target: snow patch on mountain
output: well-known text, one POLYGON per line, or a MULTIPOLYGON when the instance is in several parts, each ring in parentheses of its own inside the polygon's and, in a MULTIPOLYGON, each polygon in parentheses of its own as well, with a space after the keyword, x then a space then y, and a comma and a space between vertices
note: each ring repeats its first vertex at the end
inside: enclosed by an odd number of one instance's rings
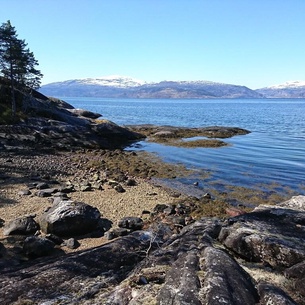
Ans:
POLYGON ((122 88, 135 87, 147 84, 145 81, 125 76, 113 75, 109 75, 111 76, 106 76, 95 78, 89 78, 77 80, 81 83, 89 85, 94 85, 105 86, 122 88))
POLYGON ((285 83, 268 87, 263 88, 255 90, 257 92, 263 95, 267 98, 305 98, 305 81, 287 81, 285 83))
POLYGON ((282 84, 274 85, 275 86, 266 87, 269 89, 283 89, 296 88, 300 88, 305 87, 305 81, 288 81, 282 84))

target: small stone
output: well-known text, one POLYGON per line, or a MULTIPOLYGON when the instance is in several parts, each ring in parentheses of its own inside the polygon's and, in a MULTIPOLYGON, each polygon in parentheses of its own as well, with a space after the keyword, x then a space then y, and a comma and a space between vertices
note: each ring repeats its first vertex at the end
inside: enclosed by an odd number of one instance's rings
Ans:
POLYGON ((97 181, 92 184, 92 188, 98 190, 103 190, 103 183, 99 181, 97 181))
POLYGON ((40 182, 42 183, 38 183, 36 186, 36 189, 40 190, 49 188, 49 186, 47 183, 43 182, 40 182))
POLYGON ((54 188, 51 188, 47 189, 43 189, 36 192, 36 196, 41 197, 50 197, 50 196, 58 191, 58 189, 54 188))
POLYGON ((67 193, 61 192, 57 192, 53 194, 53 198, 54 197, 69 198, 68 197, 67 193))
POLYGON ((137 184, 135 179, 129 179, 126 181, 126 185, 129 186, 136 186, 137 184))
POLYGON ((66 248, 74 249, 78 248, 80 245, 80 244, 75 238, 71 238, 69 239, 64 242, 64 246, 68 247, 66 248))
POLYGON ((20 190, 18 193, 18 195, 22 196, 26 196, 31 195, 31 194, 30 190, 26 189, 24 190, 20 190))
POLYGON ((145 278, 147 277, 141 276, 138 278, 137 284, 142 285, 147 285, 148 284, 148 280, 145 278))
POLYGON ((92 189, 91 185, 81 185, 80 187, 80 191, 85 192, 93 190, 92 189))
POLYGON ((53 244, 60 245, 65 241, 63 239, 58 236, 54 234, 46 234, 45 238, 46 238, 52 241, 53 242, 55 243, 53 244))
POLYGON ((119 184, 114 187, 114 188, 117 192, 121 193, 125 192, 125 189, 119 184))
POLYGON ((113 180, 109 180, 108 183, 109 185, 113 187, 118 185, 119 183, 118 182, 113 180))
POLYGON ((123 236, 124 236, 128 235, 131 231, 125 228, 114 228, 110 230, 105 233, 105 237, 109 240, 111 240, 118 237, 123 236))
POLYGON ((165 209, 169 207, 167 204, 157 204, 154 208, 154 212, 158 213, 162 213, 165 209))
POLYGON ((118 225, 120 228, 124 228, 132 230, 140 230, 143 228, 144 224, 142 219, 138 217, 124 217, 118 221, 118 225))
POLYGON ((203 198, 207 199, 211 199, 211 195, 209 193, 205 193, 203 196, 203 198))
POLYGON ((71 184, 71 182, 69 182, 70 184, 69 185, 67 181, 67 185, 64 186, 60 188, 60 192, 67 193, 73 192, 75 191, 74 186, 75 185, 71 184))
POLYGON ((175 213, 175 206, 171 205, 168 206, 168 207, 163 210, 163 213, 166 215, 170 215, 175 213))
POLYGON ((63 196, 65 197, 59 197, 61 196, 57 197, 58 196, 50 198, 49 199, 51 203, 52 201, 53 205, 56 205, 63 201, 68 201, 70 198, 63 196))

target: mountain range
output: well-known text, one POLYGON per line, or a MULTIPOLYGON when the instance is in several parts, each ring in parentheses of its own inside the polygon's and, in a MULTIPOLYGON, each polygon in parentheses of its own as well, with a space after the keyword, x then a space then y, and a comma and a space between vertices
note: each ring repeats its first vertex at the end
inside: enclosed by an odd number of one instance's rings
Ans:
POLYGON ((257 92, 268 98, 305 98, 305 81, 289 81, 291 82, 286 82, 282 84, 263 88, 261 89, 257 89, 256 92, 257 92))
POLYGON ((279 85, 253 90, 245 86, 220 83, 208 81, 163 81, 156 83, 151 83, 129 77, 115 75, 106 77, 96 78, 76 79, 52 83, 44 85, 40 88, 40 92, 48 96, 61 97, 91 97, 114 98, 226 98, 230 99, 237 98, 305 98, 305 81, 299 81, 289 82, 279 85))

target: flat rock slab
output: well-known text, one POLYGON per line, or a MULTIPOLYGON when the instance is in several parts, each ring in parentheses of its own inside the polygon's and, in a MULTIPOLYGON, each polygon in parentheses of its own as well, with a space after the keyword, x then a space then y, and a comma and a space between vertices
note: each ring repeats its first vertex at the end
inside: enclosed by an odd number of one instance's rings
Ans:
MULTIPOLYGON (((0 281, 0 301, 2 305, 17 304, 18 300, 26 300, 30 303, 35 304, 46 302, 50 302, 60 304, 80 304, 84 301, 93 298, 98 291, 103 289, 108 290, 110 286, 118 284, 122 279, 126 278, 132 268, 143 259, 144 255, 141 251, 149 246, 149 239, 147 239, 145 232, 134 232, 128 236, 119 239, 111 243, 92 249, 76 253, 61 257, 50 259, 44 262, 40 260, 35 261, 26 266, 22 269, 1 274, 0 281)), ((96 304, 105 304, 97 302, 96 304)))

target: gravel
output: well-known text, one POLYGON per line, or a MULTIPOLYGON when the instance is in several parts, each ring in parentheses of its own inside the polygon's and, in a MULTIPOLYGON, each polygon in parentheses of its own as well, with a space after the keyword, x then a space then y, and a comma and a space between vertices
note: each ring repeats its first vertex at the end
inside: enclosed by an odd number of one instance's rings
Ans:
MULTIPOLYGON (((24 195, 21 191, 27 190, 36 182, 44 182, 50 185, 55 185, 93 179, 98 175, 104 177, 102 188, 89 191, 77 191, 67 194, 72 200, 84 202, 98 208, 103 218, 107 218, 113 222, 113 226, 117 226, 117 221, 123 217, 132 216, 145 218, 147 214, 142 215, 142 211, 152 211, 157 204, 173 204, 178 198, 163 188, 151 183, 150 177, 137 177, 121 171, 120 168, 110 168, 101 161, 104 151, 84 151, 73 152, 59 152, 55 153, 49 152, 23 151, 0 151, 0 218, 6 222, 21 216, 30 215, 38 215, 52 205, 49 198, 37 197, 32 187, 30 195, 24 195), (126 192, 118 192, 109 182, 111 178, 125 177, 120 183, 126 192), (128 185, 128 179, 133 179, 135 183, 128 185)), ((81 239, 79 250, 97 246, 107 241, 105 237, 93 238, 84 235, 81 239)), ((107 152, 108 157, 112 159, 116 156, 120 158, 125 155, 123 151, 121 155, 117 150, 114 154, 107 152)), ((0 228, 0 239, 4 238, 2 228, 0 228)), ((66 251, 75 251, 70 248, 66 251)))

